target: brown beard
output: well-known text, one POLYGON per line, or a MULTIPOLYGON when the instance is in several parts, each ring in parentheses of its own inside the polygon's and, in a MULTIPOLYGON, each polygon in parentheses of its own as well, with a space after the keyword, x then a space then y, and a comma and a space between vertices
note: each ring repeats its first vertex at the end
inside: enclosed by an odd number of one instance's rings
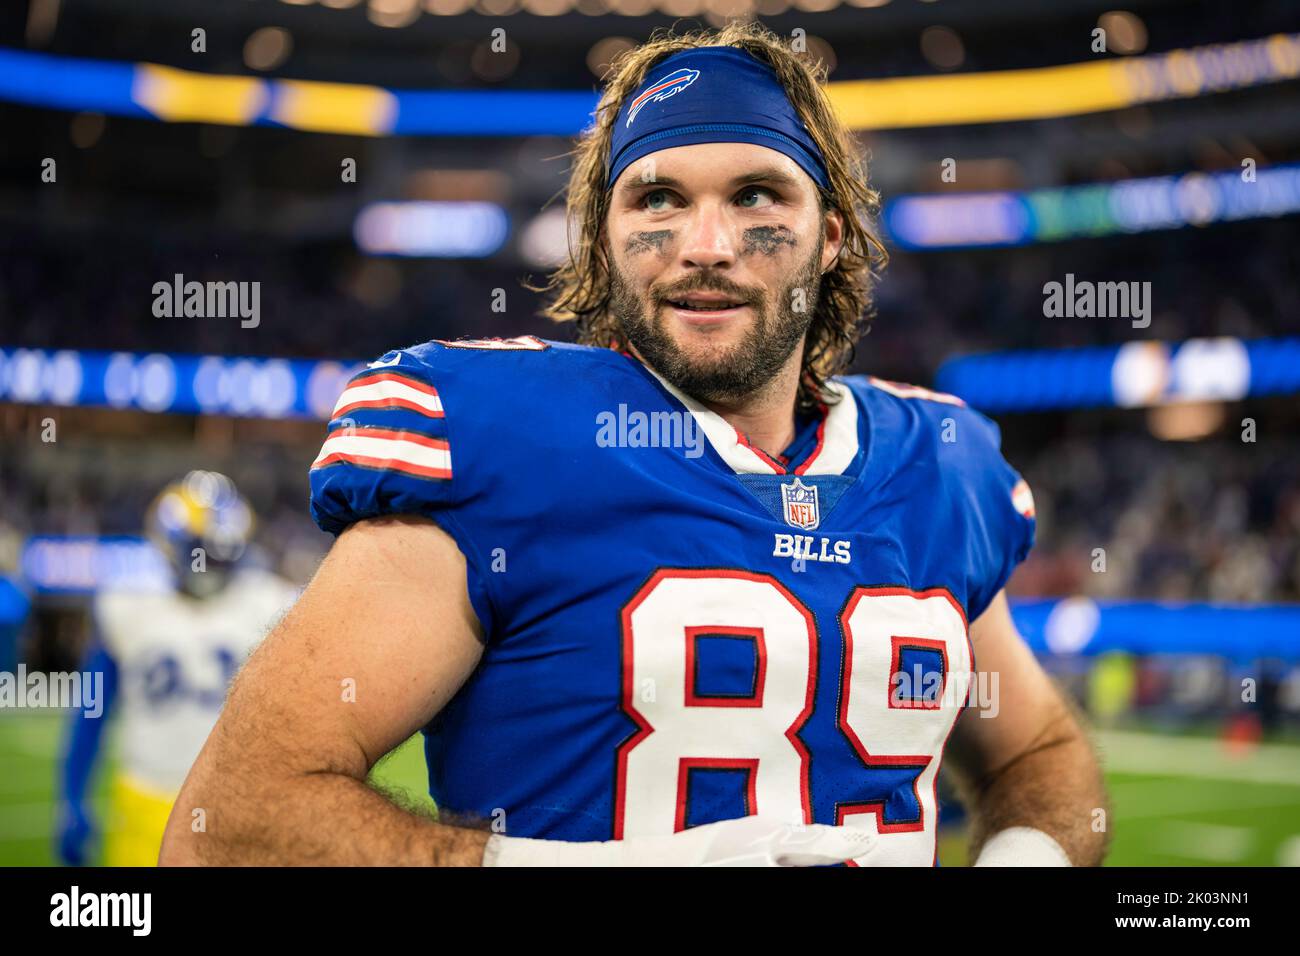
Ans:
POLYGON ((619 270, 616 263, 610 262, 610 306, 624 339, 655 370, 677 388, 700 401, 732 404, 758 392, 770 383, 804 339, 815 314, 821 274, 819 266, 821 242, 816 243, 814 252, 792 281, 782 288, 774 311, 761 291, 736 285, 713 271, 702 271, 670 286, 650 288, 645 299, 638 295, 619 270), (753 308, 756 319, 739 344, 698 358, 681 350, 664 327, 660 312, 665 300, 704 290, 720 292, 753 308), (805 292, 802 312, 794 312, 793 291, 801 286, 805 292))

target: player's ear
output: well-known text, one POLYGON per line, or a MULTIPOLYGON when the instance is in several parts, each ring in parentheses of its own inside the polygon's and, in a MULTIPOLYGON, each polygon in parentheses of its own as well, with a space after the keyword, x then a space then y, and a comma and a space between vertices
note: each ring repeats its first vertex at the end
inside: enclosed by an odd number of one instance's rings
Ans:
POLYGON ((824 235, 821 266, 823 275, 832 268, 839 256, 844 240, 844 221, 842 213, 836 207, 829 207, 824 212, 824 235))

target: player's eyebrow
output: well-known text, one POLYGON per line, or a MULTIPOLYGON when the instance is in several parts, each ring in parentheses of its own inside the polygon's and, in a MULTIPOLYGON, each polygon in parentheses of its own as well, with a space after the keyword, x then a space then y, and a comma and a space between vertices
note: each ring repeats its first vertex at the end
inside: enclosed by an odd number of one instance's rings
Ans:
MULTIPOLYGON (((793 188, 797 186, 796 179, 778 167, 765 167, 741 174, 730 180, 728 185, 733 188, 760 183, 767 183, 793 188)), ((624 181, 620 191, 627 193, 646 188, 681 188, 683 184, 672 176, 658 175, 653 180, 643 181, 636 176, 624 181)))

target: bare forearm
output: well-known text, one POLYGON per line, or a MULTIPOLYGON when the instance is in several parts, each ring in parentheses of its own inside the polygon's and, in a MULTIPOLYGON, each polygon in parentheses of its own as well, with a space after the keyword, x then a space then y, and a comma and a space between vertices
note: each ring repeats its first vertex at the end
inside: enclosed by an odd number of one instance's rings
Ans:
POLYGON ((1054 727, 1020 757, 981 780, 964 787, 973 816, 970 853, 972 861, 992 834, 1013 827, 1031 827, 1042 831, 1055 839, 1076 866, 1099 866, 1105 854, 1108 817, 1106 795, 1098 763, 1084 733, 1070 715, 1063 715, 1054 727))
POLYGON ((357 779, 338 773, 316 773, 240 786, 236 780, 214 788, 187 785, 173 809, 160 857, 160 865, 352 865, 479 866, 488 832, 443 825, 402 808, 357 779))

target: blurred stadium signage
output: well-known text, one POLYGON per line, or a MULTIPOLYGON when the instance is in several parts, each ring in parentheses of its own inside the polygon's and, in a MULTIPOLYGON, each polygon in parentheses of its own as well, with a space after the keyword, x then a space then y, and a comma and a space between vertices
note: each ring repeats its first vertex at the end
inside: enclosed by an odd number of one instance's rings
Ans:
POLYGON ((28 538, 24 543, 19 563, 23 580, 39 593, 85 594, 110 586, 130 589, 159 590, 170 586, 171 572, 161 552, 143 538, 127 536, 73 536, 39 535, 28 538))
POLYGON ((0 401, 36 404, 103 407, 143 411, 259 418, 327 419, 347 379, 363 367, 363 363, 149 353, 22 349, 0 349, 0 401))
MULTIPOLYGON (((200 122, 233 125, 276 125, 305 131, 369 135, 449 135, 468 136, 575 135, 590 123, 597 97, 589 91, 512 91, 392 90, 376 86, 205 74, 145 63, 108 62, 7 49, 0 50, 0 99, 65 110, 90 111, 175 122, 200 122)), ((1279 34, 1261 39, 1175 50, 1166 53, 1040 68, 962 74, 832 82, 826 87, 836 111, 852 129, 880 129, 1013 121, 1075 115, 1280 82, 1300 76, 1300 34, 1279 34)))
POLYGON ((479 258, 490 256, 501 248, 509 233, 509 218, 504 208, 493 203, 465 201, 409 201, 405 202, 375 202, 361 208, 354 225, 354 238, 359 249, 369 254, 422 257, 479 258))
POLYGON ((882 219, 890 237, 901 248, 916 250, 1022 245, 1028 243, 1134 233, 1248 219, 1275 217, 1300 211, 1300 164, 1282 164, 1257 171, 1255 181, 1244 181, 1239 170, 1212 174, 1195 173, 1019 192, 977 193, 896 197, 885 205, 882 219))
POLYGON ((1092 656, 1117 651, 1139 654, 1197 654, 1221 656, 1242 662, 1268 658, 1290 661, 1300 660, 1300 606, 1223 605, 1101 600, 1081 597, 1058 599, 1019 599, 1012 602, 1012 613, 1018 630, 1036 653, 1092 656))
MULTIPOLYGON (((1246 397, 1300 392, 1300 337, 1248 340, 1225 337, 1168 344, 1154 341, 1131 342, 1120 346, 994 353, 951 358, 937 371, 936 387, 990 413, 1109 406, 1138 407, 1183 401, 1228 401, 1246 397)), ((328 419, 347 379, 364 367, 364 363, 150 353, 0 349, 0 401, 28 404, 101 407, 142 411, 271 419, 328 419)))
POLYGON ((1300 337, 1250 340, 1222 337, 1169 344, 1152 341, 1132 342, 1119 346, 1034 351, 1028 350, 959 357, 943 363, 936 376, 938 390, 957 395, 984 412, 1002 412, 1110 406, 1141 407, 1172 402, 1236 400, 1247 397, 1300 392, 1300 337))

